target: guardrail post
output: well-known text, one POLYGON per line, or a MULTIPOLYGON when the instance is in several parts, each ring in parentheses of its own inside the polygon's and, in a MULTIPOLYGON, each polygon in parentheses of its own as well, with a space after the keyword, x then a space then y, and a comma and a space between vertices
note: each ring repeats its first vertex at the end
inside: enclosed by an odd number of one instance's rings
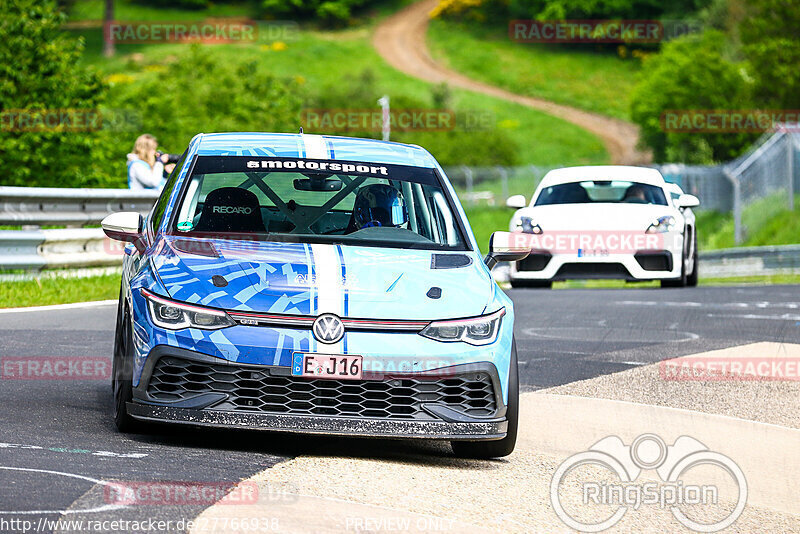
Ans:
POLYGON ((467 166, 463 166, 466 181, 466 185, 467 199, 469 205, 474 205, 473 190, 473 176, 472 169, 467 166))
POLYGON ((508 173, 507 169, 504 167, 498 167, 498 171, 501 178, 501 185, 503 204, 505 201, 509 196, 508 173))
POLYGON ((742 220, 741 197, 740 183, 739 182, 738 177, 734 176, 732 172, 727 169, 723 169, 724 174, 732 184, 733 188, 733 204, 734 226, 734 240, 736 245, 740 245, 743 241, 742 220))
POLYGON ((786 133, 787 154, 788 196, 789 194, 788 203, 789 211, 794 211, 794 143, 791 134, 786 133))

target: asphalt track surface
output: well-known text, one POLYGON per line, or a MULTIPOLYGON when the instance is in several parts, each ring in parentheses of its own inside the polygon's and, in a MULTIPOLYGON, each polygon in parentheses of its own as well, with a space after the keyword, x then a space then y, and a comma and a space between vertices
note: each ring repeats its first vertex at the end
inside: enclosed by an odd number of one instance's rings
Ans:
MULTIPOLYGON (((314 437, 295 437, 258 432, 191 429, 183 427, 157 427, 149 435, 121 435, 115 431, 110 415, 111 389, 108 380, 1 380, 0 385, 0 532, 21 532, 19 521, 28 520, 41 532, 53 531, 39 519, 55 519, 66 509, 68 518, 93 520, 170 520, 174 532, 183 518, 194 518, 205 506, 112 506, 103 490, 102 481, 169 481, 236 482, 297 454, 333 454, 357 451, 364 455, 377 448, 403 450, 404 442, 314 437)), ((637 289, 511 290, 516 312, 516 333, 523 390, 538 389, 586 379, 678 356, 760 341, 800 343, 800 286, 772 286, 764 287, 706 287, 687 289, 637 289)), ((116 309, 112 306, 0 314, 0 357, 85 356, 110 357, 116 309)))

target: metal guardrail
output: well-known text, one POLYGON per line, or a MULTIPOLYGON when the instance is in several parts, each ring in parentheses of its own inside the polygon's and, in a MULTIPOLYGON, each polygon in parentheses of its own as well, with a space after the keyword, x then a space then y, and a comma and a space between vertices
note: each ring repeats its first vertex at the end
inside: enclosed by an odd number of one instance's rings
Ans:
POLYGON ((148 212, 160 193, 152 190, 136 191, 125 189, 53 188, 35 188, 0 186, 0 225, 40 226, 49 225, 81 226, 89 224, 97 224, 110 213, 121 211, 138 211, 142 213, 148 212))
MULTIPOLYGON (((126 189, 83 189, 0 187, 0 224, 25 226, 44 225, 72 225, 97 224, 108 214, 119 211, 136 211, 147 213, 158 196, 157 191, 133 191, 126 189)), ((107 238, 99 228, 67 228, 47 230, 32 229, 14 230, 0 230, 0 270, 30 270, 115 266, 121 264, 123 253, 122 245, 107 238)), ((730 277, 783 274, 800 274, 800 245, 734 248, 700 253, 700 269, 702 277, 730 277)))
POLYGON ((700 276, 707 278, 730 278, 760 275, 800 274, 800 245, 747 247, 724 249, 705 252, 700 252, 700 276))
POLYGON ((148 212, 159 195, 158 190, 132 191, 128 189, 48 188, 33 188, 1 186, 0 191, 0 225, 21 226, 22 230, 0 230, 0 270, 25 270, 34 271, 48 268, 52 269, 119 265, 122 260, 122 245, 107 239, 100 228, 79 228, 86 225, 97 225, 109 214, 121 211, 137 211, 144 214, 148 212), (37 226, 66 226, 72 228, 40 230, 37 226))
POLYGON ((86 229, 20 230, 0 230, 0 270, 40 270, 46 268, 54 269, 119 265, 122 261, 124 246, 107 238, 100 228, 86 229))

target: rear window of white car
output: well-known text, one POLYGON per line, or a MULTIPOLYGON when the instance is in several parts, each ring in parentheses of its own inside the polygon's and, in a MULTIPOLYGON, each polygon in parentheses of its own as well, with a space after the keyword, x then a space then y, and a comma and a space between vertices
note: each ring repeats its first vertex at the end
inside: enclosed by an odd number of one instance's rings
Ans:
POLYGON ((628 181, 606 180, 573 182, 553 185, 543 188, 537 198, 534 205, 609 203, 630 203, 637 204, 668 205, 666 197, 662 188, 654 185, 628 181))

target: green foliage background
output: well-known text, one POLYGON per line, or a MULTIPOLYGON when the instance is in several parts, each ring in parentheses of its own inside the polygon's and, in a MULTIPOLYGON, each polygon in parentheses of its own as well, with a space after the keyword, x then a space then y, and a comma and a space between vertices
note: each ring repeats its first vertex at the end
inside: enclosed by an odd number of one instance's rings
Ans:
MULTIPOLYGON (((345 85, 338 79, 322 85, 306 84, 302 76, 276 76, 258 54, 273 53, 271 44, 265 52, 253 53, 252 48, 229 48, 223 53, 198 45, 176 47, 174 54, 152 57, 134 53, 115 60, 123 63, 104 78, 81 58, 84 46, 82 38, 75 39, 62 31, 63 17, 52 2, 29 0, 3 2, 0 35, 8 44, 0 47, 0 111, 71 109, 98 110, 103 119, 102 129, 85 132, 75 131, 18 132, 9 127, 0 132, 0 167, 5 171, 0 181, 4 185, 71 187, 125 187, 124 159, 137 135, 147 132, 155 133, 163 150, 180 153, 196 133, 218 131, 298 131, 303 108, 374 109, 376 96, 382 93, 371 70, 366 69, 345 85)), ((477 131, 459 129, 446 132, 394 132, 393 140, 420 144, 436 153, 441 164, 515 164, 518 160, 518 147, 505 130, 494 127, 477 131)), ((448 88, 431 86, 427 94, 390 93, 393 109, 449 108, 452 104, 448 88)), ((337 134, 379 137, 379 132, 325 132, 337 134)))
POLYGON ((50 3, 33 0, 3 0, 0 5, 0 110, 4 114, 0 136, 0 168, 4 170, 2 180, 5 185, 24 185, 44 183, 58 183, 58 177, 68 175, 74 185, 99 186, 100 162, 95 158, 101 151, 99 138, 88 132, 36 131, 18 131, 10 121, 9 114, 20 111, 31 114, 39 110, 95 110, 102 104, 105 87, 100 77, 93 69, 77 66, 83 47, 82 41, 68 38, 60 30, 64 18, 50 3))

